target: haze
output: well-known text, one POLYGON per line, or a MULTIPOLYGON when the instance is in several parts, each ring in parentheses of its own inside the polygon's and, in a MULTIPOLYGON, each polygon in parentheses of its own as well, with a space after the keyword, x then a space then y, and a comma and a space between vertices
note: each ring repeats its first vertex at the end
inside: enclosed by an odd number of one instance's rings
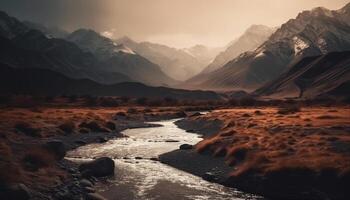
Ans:
POLYGON ((223 46, 243 33, 246 28, 253 24, 262 24, 270 26, 278 26, 287 20, 296 16, 299 12, 315 7, 322 6, 331 9, 337 9, 345 5, 349 1, 345 0, 290 0, 286 1, 276 0, 178 0, 67 0, 1 0, 0 5, 0 9, 20 19, 33 21, 52 26, 57 26, 70 31, 74 30, 81 27, 94 29, 109 37, 116 38, 126 35, 138 41, 148 41, 160 43, 179 48, 200 44, 211 46, 223 46))

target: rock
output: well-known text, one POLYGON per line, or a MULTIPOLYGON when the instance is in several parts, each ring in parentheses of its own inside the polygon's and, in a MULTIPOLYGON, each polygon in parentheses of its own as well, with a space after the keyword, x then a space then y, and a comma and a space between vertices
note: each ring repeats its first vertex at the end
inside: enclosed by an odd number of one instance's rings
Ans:
POLYGON ((177 140, 172 139, 169 139, 165 140, 165 142, 180 142, 177 140))
POLYGON ((100 143, 104 143, 108 141, 109 140, 105 137, 101 137, 103 136, 99 137, 98 138, 98 142, 100 143))
POLYGON ((206 172, 206 173, 202 175, 202 178, 207 181, 212 182, 214 182, 216 179, 215 175, 209 172, 206 172))
POLYGON ((30 199, 30 193, 28 188, 23 184, 16 184, 5 188, 1 188, 0 186, 0 198, 5 200, 26 200, 30 199))
POLYGON ((181 112, 177 112, 176 115, 178 117, 185 117, 188 115, 183 111, 179 111, 181 112))
POLYGON ((83 122, 78 126, 82 128, 87 128, 94 132, 109 132, 111 131, 103 127, 101 127, 99 123, 95 121, 92 121, 88 122, 83 122))
POLYGON ((80 182, 80 185, 86 187, 93 187, 93 185, 90 181, 86 179, 82 179, 80 182))
POLYGON ((143 159, 142 157, 136 157, 134 158, 138 160, 143 159))
POLYGON ((56 159, 60 160, 64 158, 66 154, 66 149, 64 143, 60 140, 53 140, 46 142, 46 144, 44 146, 47 150, 51 152, 55 155, 56 159))
POLYGON ((73 141, 76 143, 74 144, 83 145, 88 144, 84 141, 80 140, 73 141))
POLYGON ((85 187, 84 190, 89 193, 94 193, 95 191, 95 189, 91 187, 85 187))
POLYGON ((193 145, 187 144, 184 144, 180 145, 179 149, 184 150, 186 150, 193 149, 193 145))
POLYGON ((106 200, 104 197, 96 193, 87 193, 86 196, 86 200, 106 200))
POLYGON ((113 130, 117 129, 116 128, 116 127, 115 123, 114 123, 110 121, 108 121, 108 123, 107 121, 105 125, 108 129, 113 130))
POLYGON ((86 176, 90 176, 101 177, 112 175, 114 174, 115 163, 114 162, 111 158, 106 157, 102 157, 93 161, 81 164, 79 167, 79 171, 84 172, 82 173, 86 176))
POLYGON ((194 117, 203 115, 199 112, 196 112, 192 114, 188 117, 194 117))
POLYGON ((150 159, 150 160, 155 161, 159 161, 159 158, 153 157, 151 158, 150 159))

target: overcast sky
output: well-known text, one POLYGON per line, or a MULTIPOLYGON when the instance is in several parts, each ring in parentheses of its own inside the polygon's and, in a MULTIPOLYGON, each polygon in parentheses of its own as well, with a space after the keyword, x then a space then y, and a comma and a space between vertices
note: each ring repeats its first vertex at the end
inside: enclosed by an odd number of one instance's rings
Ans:
POLYGON ((262 24, 270 26, 278 26, 291 18, 296 17, 299 12, 316 7, 321 6, 331 9, 338 9, 345 5, 350 0, 0 0, 0 9, 22 20, 28 20, 50 25, 58 26, 67 30, 71 31, 81 27, 94 29, 100 32, 104 32, 111 37, 118 37, 126 35, 138 41, 149 41, 161 43, 176 47, 185 47, 197 44, 204 44, 210 46, 223 46, 243 33, 246 28, 253 24, 262 24))

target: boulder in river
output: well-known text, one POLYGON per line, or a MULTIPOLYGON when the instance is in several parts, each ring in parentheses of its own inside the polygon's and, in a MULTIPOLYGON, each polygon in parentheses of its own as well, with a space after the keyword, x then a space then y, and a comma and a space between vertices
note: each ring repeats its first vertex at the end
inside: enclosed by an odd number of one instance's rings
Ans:
POLYGON ((90 162, 84 163, 79 166, 79 171, 80 171, 85 175, 89 176, 102 177, 112 175, 114 174, 115 163, 114 162, 111 158, 105 157, 101 157, 90 162))
POLYGON ((46 142, 46 144, 44 146, 47 150, 53 153, 58 160, 59 160, 63 159, 66 154, 66 149, 64 143, 60 140, 53 140, 46 142))
POLYGON ((187 144, 184 144, 180 145, 179 149, 184 150, 186 150, 193 149, 193 145, 187 144))

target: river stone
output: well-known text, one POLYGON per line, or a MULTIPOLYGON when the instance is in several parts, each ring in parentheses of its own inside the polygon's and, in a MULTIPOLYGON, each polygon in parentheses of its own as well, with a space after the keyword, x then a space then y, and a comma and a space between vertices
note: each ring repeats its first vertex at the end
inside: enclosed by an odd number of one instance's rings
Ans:
POLYGON ((85 187, 92 187, 93 185, 90 181, 86 179, 82 179, 80 182, 80 186, 81 185, 85 187))
POLYGON ((215 175, 209 172, 206 172, 206 173, 202 175, 202 178, 207 181, 212 182, 214 182, 216 179, 215 175))
POLYGON ((86 200, 106 200, 104 197, 96 193, 90 193, 86 194, 86 200))
POLYGON ((46 142, 46 144, 44 146, 47 150, 53 153, 58 160, 60 160, 64 158, 66 154, 66 149, 64 143, 60 140, 53 140, 46 142))
POLYGON ((28 188, 23 184, 15 184, 4 188, 0 187, 0 199, 13 200, 26 200, 30 199, 30 193, 28 188))
POLYGON ((84 175, 89 176, 102 177, 112 175, 114 174, 115 163, 114 162, 111 158, 106 157, 103 157, 96 159, 93 161, 81 164, 79 167, 79 171, 81 171, 84 175))
POLYGON ((179 148, 182 150, 186 150, 193 149, 193 145, 187 144, 182 144, 182 146, 181 144, 179 148))

